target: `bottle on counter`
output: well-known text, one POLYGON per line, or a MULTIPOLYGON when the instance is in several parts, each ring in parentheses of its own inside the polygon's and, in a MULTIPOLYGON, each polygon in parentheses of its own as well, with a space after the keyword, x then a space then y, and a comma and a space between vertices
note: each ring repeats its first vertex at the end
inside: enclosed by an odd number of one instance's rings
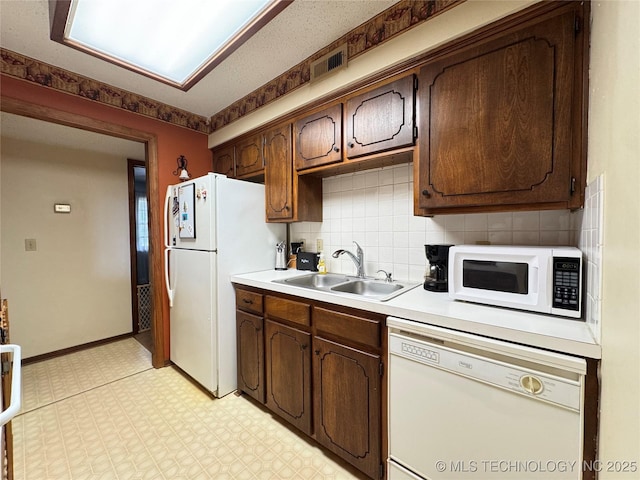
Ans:
POLYGON ((319 274, 326 274, 327 272, 326 264, 323 252, 320 252, 319 257, 317 268, 319 274))

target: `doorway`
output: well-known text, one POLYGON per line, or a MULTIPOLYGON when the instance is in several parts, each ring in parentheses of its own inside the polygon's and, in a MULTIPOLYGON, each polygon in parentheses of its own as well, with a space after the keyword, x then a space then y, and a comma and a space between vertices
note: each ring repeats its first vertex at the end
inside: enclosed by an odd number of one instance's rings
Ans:
POLYGON ((127 162, 129 189, 129 209, 131 272, 132 326, 132 331, 136 339, 151 352, 153 352, 153 343, 151 333, 151 287, 149 271, 149 246, 150 242, 149 225, 149 205, 146 162, 129 158, 127 162))
MULTIPOLYGON (((161 237, 161 218, 159 212, 158 175, 158 159, 157 138, 156 134, 97 120, 77 114, 66 112, 52 108, 36 105, 17 99, 3 97, 0 107, 2 111, 100 133, 130 140, 142 142, 146 145, 146 158, 148 171, 149 225, 150 230, 149 269, 151 284, 159 285, 163 276, 162 265, 159 254, 162 250, 162 246, 159 242, 161 237)), ((165 366, 165 335, 162 316, 164 300, 162 294, 162 289, 152 289, 151 329, 153 340, 152 363, 156 369, 165 366)))

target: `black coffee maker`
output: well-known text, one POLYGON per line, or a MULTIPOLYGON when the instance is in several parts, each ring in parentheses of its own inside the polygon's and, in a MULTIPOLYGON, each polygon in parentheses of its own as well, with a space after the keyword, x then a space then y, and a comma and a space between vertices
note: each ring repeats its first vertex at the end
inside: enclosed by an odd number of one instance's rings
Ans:
POLYGON ((424 285, 425 290, 437 292, 448 292, 448 264, 449 248, 454 245, 425 245, 425 253, 430 266, 428 275, 426 275, 424 285))

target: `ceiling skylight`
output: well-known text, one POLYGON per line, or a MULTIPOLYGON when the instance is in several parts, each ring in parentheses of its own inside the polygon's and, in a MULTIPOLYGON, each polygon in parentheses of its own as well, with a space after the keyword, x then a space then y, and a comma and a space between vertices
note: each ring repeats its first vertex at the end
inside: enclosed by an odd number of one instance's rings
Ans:
POLYGON ((186 90, 289 4, 292 1, 261 0, 77 0, 65 1, 58 0, 52 30, 52 38, 120 65, 186 90), (61 15, 58 9, 66 10, 64 27, 55 24, 61 15), (62 39, 55 38, 62 33, 62 39))

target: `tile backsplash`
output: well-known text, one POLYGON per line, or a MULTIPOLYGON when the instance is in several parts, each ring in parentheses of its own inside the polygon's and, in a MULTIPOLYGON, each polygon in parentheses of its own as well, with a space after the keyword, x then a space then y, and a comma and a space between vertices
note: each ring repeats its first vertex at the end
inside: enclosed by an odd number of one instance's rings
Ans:
POLYGON ((577 246, 581 212, 574 214, 567 210, 536 211, 478 214, 439 215, 432 217, 413 217, 413 172, 411 163, 342 175, 323 179, 323 222, 305 222, 290 224, 291 241, 305 240, 305 251, 316 251, 316 239, 322 239, 328 271, 355 275, 354 263, 347 257, 332 258, 331 253, 338 249, 353 250, 353 241, 357 241, 364 251, 366 275, 373 276, 380 268, 393 273, 393 277, 399 280, 422 281, 427 267, 424 244, 471 244, 478 243, 525 245, 566 245, 577 246))
POLYGON ((578 246, 582 251, 586 262, 585 318, 597 342, 601 342, 601 313, 602 291, 602 265, 604 241, 603 219, 604 207, 604 178, 602 174, 588 185, 585 192, 585 205, 581 215, 577 219, 579 224, 578 235, 578 246))

